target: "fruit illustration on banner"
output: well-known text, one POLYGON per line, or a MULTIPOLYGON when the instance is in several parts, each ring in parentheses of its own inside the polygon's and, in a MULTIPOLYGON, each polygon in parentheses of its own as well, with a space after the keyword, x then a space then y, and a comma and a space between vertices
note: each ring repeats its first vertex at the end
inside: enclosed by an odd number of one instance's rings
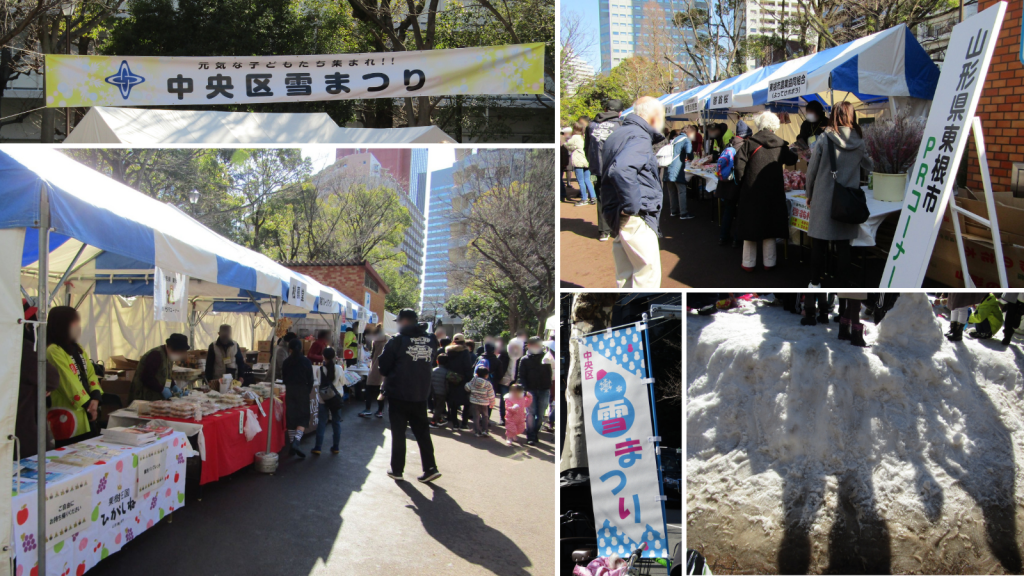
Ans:
POLYGON ((24 571, 24 569, 23 565, 19 564, 16 569, 16 576, 22 576, 24 571))
POLYGON ((23 505, 19 511, 17 512, 16 519, 18 525, 23 525, 28 520, 29 516, 29 512, 27 508, 27 505, 23 505))
POLYGON ((109 554, 109 550, 105 547, 103 547, 101 551, 101 559, 103 559, 107 558, 109 554))
POLYGON ((62 549, 64 545, 64 541, 59 541, 54 547, 54 551, 55 553, 59 553, 62 549))
POLYGON ((123 471, 123 461, 118 461, 115 466, 116 469, 119 473, 123 471))
POLYGON ((177 471, 174 476, 174 483, 178 483, 180 475, 177 471))
POLYGON ((121 533, 119 531, 115 536, 115 544, 120 545, 122 537, 121 533))
POLYGON ((88 539, 83 537, 79 543, 79 551, 85 551, 86 548, 88 544, 88 539))
POLYGON ((138 456, 137 454, 133 454, 133 468, 137 468, 138 466, 138 456))
POLYGON ((79 565, 76 570, 76 576, 82 576, 85 574, 86 570, 86 566, 84 561, 79 564, 79 565))
POLYGON ((100 512, 99 511, 99 505, 97 505, 92 513, 91 518, 91 520, 95 522, 99 519, 100 512))
POLYGON ((177 495, 179 504, 183 503, 184 501, 184 495, 182 492, 178 492, 177 495))

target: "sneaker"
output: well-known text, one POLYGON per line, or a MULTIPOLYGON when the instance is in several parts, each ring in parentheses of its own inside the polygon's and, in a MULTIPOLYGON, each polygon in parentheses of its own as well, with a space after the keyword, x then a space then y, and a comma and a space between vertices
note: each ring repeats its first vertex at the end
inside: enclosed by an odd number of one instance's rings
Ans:
POLYGON ((422 483, 429 483, 441 478, 442 474, 436 468, 432 468, 416 479, 422 483))
POLYGON ((680 220, 687 220, 695 218, 695 216, 690 213, 686 212, 687 213, 684 213, 679 216, 680 220))
POLYGON ((434 429, 442 428, 443 426, 432 422, 428 424, 429 428, 434 429))
POLYGON ((505 420, 501 420, 499 424, 500 426, 505 427, 506 425, 506 424, 505 420))
POLYGON ((581 201, 575 203, 574 206, 576 207, 580 207, 589 205, 589 202, 585 200, 581 200, 581 201))
POLYGON ((389 469, 387 473, 387 476, 397 481, 404 481, 404 477, 400 474, 395 473, 389 469))
POLYGON ((598 237, 600 242, 605 242, 611 239, 611 238, 610 234, 602 234, 598 237))
POLYGON ((590 205, 596 205, 596 200, 592 199, 588 201, 589 206, 590 205))
POLYGON ((310 452, 314 455, 317 456, 321 455, 321 451, 319 448, 315 448, 310 452))
POLYGON ((375 417, 378 418, 382 418, 383 416, 382 412, 377 412, 376 414, 375 412, 375 417))
POLYGON ((536 440, 528 440, 526 444, 530 446, 534 446, 538 443, 537 442, 536 440))
POLYGON ((671 217, 675 217, 679 216, 679 213, 677 212, 670 212, 669 216, 671 217))
POLYGON ((371 412, 360 412, 362 413, 358 413, 358 417, 365 418, 370 418, 372 414, 371 412))
POLYGON ((305 459, 306 457, 305 453, 297 448, 293 442, 293 444, 291 450, 291 454, 297 456, 301 459, 305 459))
POLYGON ((334 455, 338 455, 340 452, 341 451, 337 448, 333 448, 332 447, 331 452, 334 455))

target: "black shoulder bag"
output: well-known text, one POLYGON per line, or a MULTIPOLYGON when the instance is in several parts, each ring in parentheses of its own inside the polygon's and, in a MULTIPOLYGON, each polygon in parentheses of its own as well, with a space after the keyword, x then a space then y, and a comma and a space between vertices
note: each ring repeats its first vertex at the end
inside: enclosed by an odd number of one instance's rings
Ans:
POLYGON ((862 224, 869 218, 870 214, 866 201, 865 192, 860 188, 846 187, 837 181, 837 169, 834 148, 831 138, 825 136, 827 143, 827 149, 833 181, 833 189, 831 211, 831 218, 837 221, 852 224, 862 224))

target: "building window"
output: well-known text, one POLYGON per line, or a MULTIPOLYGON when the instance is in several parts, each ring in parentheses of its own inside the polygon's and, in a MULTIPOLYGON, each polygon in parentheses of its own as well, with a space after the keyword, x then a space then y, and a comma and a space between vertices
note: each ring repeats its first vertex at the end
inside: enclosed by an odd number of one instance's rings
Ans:
POLYGON ((379 292, 379 287, 377 283, 369 273, 370 272, 366 272, 364 278, 364 286, 369 289, 376 293, 379 292))

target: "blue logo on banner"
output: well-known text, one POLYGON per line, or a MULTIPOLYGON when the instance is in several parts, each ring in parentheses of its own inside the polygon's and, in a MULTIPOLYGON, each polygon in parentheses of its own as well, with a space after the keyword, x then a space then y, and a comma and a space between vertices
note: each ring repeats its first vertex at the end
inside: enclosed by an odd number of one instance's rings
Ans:
POLYGON ((625 397, 626 383, 623 377, 617 373, 607 373, 600 375, 595 387, 596 405, 592 412, 592 427, 603 436, 610 438, 615 438, 623 435, 631 428, 635 416, 635 412, 631 403, 625 397))
POLYGON ((141 76, 134 74, 129 67, 127 61, 123 60, 117 73, 106 78, 105 81, 110 84, 117 86, 123 99, 127 100, 130 95, 132 87, 145 82, 145 78, 141 76))

